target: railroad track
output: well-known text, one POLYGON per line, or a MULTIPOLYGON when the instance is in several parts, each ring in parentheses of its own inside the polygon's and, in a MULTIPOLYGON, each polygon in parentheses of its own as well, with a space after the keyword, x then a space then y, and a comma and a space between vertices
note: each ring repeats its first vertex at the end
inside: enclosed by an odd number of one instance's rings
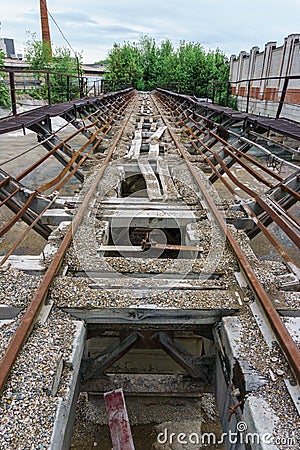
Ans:
MULTIPOLYGON (((71 154, 61 173, 30 194, 13 219, 2 228, 3 236, 42 193, 51 189, 61 190, 75 173, 80 177, 79 168, 105 143, 99 163, 94 161, 79 196, 64 198, 64 220, 60 234, 46 229, 43 219, 60 197, 57 192, 28 222, 30 229, 44 226, 47 237, 57 234, 51 240, 52 252, 46 262, 46 270, 38 279, 35 290, 1 360, 0 388, 5 398, 15 375, 9 376, 26 342, 30 342, 37 328, 51 317, 51 308, 72 316, 89 324, 88 337, 93 335, 96 324, 103 326, 100 334, 119 323, 121 332, 127 331, 119 344, 112 349, 109 356, 84 359, 81 367, 82 385, 87 391, 95 389, 97 373, 105 373, 110 366, 133 348, 162 348, 193 378, 198 379, 202 387, 213 383, 213 356, 207 351, 195 364, 189 352, 179 347, 170 331, 170 323, 176 329, 201 323, 211 328, 223 317, 234 316, 245 326, 255 327, 256 331, 250 330, 272 359, 275 341, 277 359, 285 368, 282 382, 300 382, 300 350, 283 318, 291 308, 285 295, 290 279, 296 287, 299 282, 299 268, 292 256, 278 243, 267 227, 272 221, 299 247, 298 220, 286 210, 300 200, 296 182, 299 176, 298 165, 276 159, 289 171, 286 177, 246 153, 251 147, 261 145, 219 123, 220 118, 211 118, 196 112, 192 99, 175 99, 164 91, 153 93, 134 93, 130 91, 118 98, 111 116, 104 115, 111 105, 87 113, 81 126, 71 118, 78 131, 57 144, 53 139, 49 157, 64 147, 79 133, 85 134, 87 141, 71 154), (251 238, 261 230, 284 262, 270 264, 258 261, 251 249, 246 234, 235 227, 238 223, 244 225, 251 238), (230 169, 237 164, 263 188, 260 193, 230 169), (224 202, 212 184, 221 179, 232 198, 224 202), (246 196, 237 200, 235 187, 239 188, 246 196), (204 315, 204 321, 197 322, 197 311, 204 315), (152 330, 152 336, 147 335, 146 329, 152 330), (249 198, 257 204, 253 209, 249 198), (286 358, 289 367, 283 362, 282 355, 286 358), (209 177, 203 172, 209 167, 209 177), (271 336, 265 337, 266 328, 271 336), (269 192, 277 192, 274 198, 269 192)), ((7 203, 24 188, 19 182, 46 160, 42 158, 13 179, 5 172, 0 186, 13 185, 0 205, 7 203)), ((11 284, 7 263, 24 236, 22 236, 2 260, 3 273, 11 284)), ((237 398, 242 406, 246 400, 244 383, 236 381, 240 392, 237 398)), ((215 344, 219 352, 223 351, 218 332, 214 331, 215 344)), ((278 378, 270 360, 268 370, 271 378, 278 378)), ((251 354, 250 342, 246 342, 243 348, 251 354)), ((295 392, 291 387, 289 391, 292 399, 295 392)))

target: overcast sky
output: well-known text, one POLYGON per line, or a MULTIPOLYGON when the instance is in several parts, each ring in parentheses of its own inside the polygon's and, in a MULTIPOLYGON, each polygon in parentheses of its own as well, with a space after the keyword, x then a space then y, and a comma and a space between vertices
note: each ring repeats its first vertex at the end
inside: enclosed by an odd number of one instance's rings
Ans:
MULTIPOLYGON (((278 46, 282 44, 285 36, 299 32, 300 0, 253 0, 249 1, 235 0, 156 0, 146 1, 138 0, 124 1, 110 0, 103 2, 96 0, 47 0, 48 9, 55 19, 75 51, 82 54, 84 63, 91 63, 105 58, 114 42, 137 41, 142 33, 150 35, 159 43, 169 37, 176 46, 180 40, 199 42, 207 49, 214 49, 218 47, 228 55, 237 54, 242 50, 248 51, 254 46, 259 46, 262 51, 267 41, 277 41, 278 46)), ((39 0, 0 0, 1 10, 0 20, 1 24, 0 37, 15 39, 16 53, 24 53, 24 45, 27 40, 26 32, 36 33, 38 39, 41 39, 39 8, 39 0)), ((57 46, 67 45, 50 17, 50 30, 52 43, 57 46)))

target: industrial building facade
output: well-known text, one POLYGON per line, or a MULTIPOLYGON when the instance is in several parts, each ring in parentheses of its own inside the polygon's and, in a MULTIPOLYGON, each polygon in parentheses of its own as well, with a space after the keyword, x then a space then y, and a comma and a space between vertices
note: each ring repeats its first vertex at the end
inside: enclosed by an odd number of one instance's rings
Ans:
POLYGON ((260 52, 258 47, 253 47, 249 54, 244 51, 240 52, 239 56, 232 55, 230 61, 230 78, 232 94, 237 96, 238 102, 237 106, 239 110, 259 115, 263 115, 275 118, 278 111, 278 105, 282 100, 282 108, 280 117, 287 118, 294 120, 299 120, 300 104, 300 34, 292 34, 284 39, 284 45, 277 47, 275 42, 268 42, 265 46, 264 51, 260 52))

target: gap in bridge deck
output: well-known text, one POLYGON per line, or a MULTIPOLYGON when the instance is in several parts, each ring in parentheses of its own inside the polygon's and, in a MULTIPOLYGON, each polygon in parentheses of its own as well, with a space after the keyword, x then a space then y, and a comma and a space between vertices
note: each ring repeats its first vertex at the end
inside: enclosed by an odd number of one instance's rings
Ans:
MULTIPOLYGON (((82 365, 82 374, 81 393, 78 400, 71 450, 87 450, 95 447, 104 450, 111 450, 111 443, 103 397, 104 392, 123 386, 135 446, 136 450, 162 450, 166 448, 177 449, 181 448, 176 441, 167 447, 172 432, 177 435, 183 431, 187 434, 215 433, 218 441, 222 434, 222 430, 214 397, 213 364, 210 373, 203 368, 202 372, 204 377, 208 376, 210 380, 209 384, 199 379, 193 378, 172 358, 172 342, 176 342, 174 350, 179 349, 183 360, 190 364, 189 356, 193 356, 194 362, 203 358, 214 359, 215 349, 212 332, 212 327, 221 311, 201 314, 199 310, 195 317, 196 321, 210 322, 208 325, 188 325, 189 320, 180 319, 173 314, 173 320, 177 320, 177 326, 167 325, 165 317, 160 321, 166 325, 158 325, 159 321, 149 321, 148 325, 129 324, 120 315, 114 325, 102 324, 92 319, 87 319, 87 337, 82 365), (132 339, 131 343, 124 345, 127 339, 132 339), (139 335, 131 337, 136 331, 139 335), (112 365, 107 361, 110 356, 112 365)), ((208 445, 204 448, 225 450, 225 445, 208 445)), ((189 444, 188 449, 198 449, 199 445, 189 444)), ((187 316, 192 320, 193 312, 187 312, 187 316)), ((152 310, 147 310, 150 318, 152 310)))
MULTIPOLYGON (((129 229, 125 228, 115 228, 113 231, 113 237, 110 231, 108 246, 111 246, 111 249, 104 251, 104 257, 127 257, 131 256, 137 258, 178 258, 180 250, 176 250, 159 248, 145 248, 142 252, 142 242, 147 239, 152 242, 162 246, 169 245, 176 245, 180 246, 184 242, 185 236, 181 235, 185 232, 179 228, 167 228, 131 227, 129 229), (135 252, 132 247, 135 247, 135 252)), ((196 252, 187 252, 180 257, 190 258, 194 258, 196 252)))

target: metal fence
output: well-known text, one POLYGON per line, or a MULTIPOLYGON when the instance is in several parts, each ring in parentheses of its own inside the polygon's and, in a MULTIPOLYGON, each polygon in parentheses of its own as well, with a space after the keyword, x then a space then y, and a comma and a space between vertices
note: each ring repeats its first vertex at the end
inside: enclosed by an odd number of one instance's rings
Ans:
MULTIPOLYGON (((213 81, 205 83, 201 82, 184 83, 174 82, 157 86, 182 94, 191 95, 206 101, 233 108, 243 112, 260 115, 272 115, 272 117, 280 118, 284 107, 291 104, 291 118, 297 121, 297 114, 300 114, 300 75, 290 75, 292 76, 255 78, 235 81, 213 81)), ((129 87, 123 83, 113 82, 100 79, 91 82, 88 77, 38 70, 23 70, 1 69, 0 74, 0 82, 9 90, 10 103, 13 115, 17 114, 17 97, 27 94, 34 99, 43 99, 49 104, 57 103, 90 96, 98 96, 104 93, 116 91, 129 87)))
MULTIPOLYGON (((90 96, 98 96, 104 93, 121 90, 130 86, 119 83, 100 80, 90 82, 88 76, 73 75, 42 70, 28 70, 0 69, 0 85, 7 91, 9 107, 10 107, 13 115, 17 115, 17 109, 18 99, 27 94, 32 99, 44 100, 49 105, 61 102, 71 101, 77 98, 82 98, 90 96)), ((0 96, 2 91, 0 89, 0 96)))

